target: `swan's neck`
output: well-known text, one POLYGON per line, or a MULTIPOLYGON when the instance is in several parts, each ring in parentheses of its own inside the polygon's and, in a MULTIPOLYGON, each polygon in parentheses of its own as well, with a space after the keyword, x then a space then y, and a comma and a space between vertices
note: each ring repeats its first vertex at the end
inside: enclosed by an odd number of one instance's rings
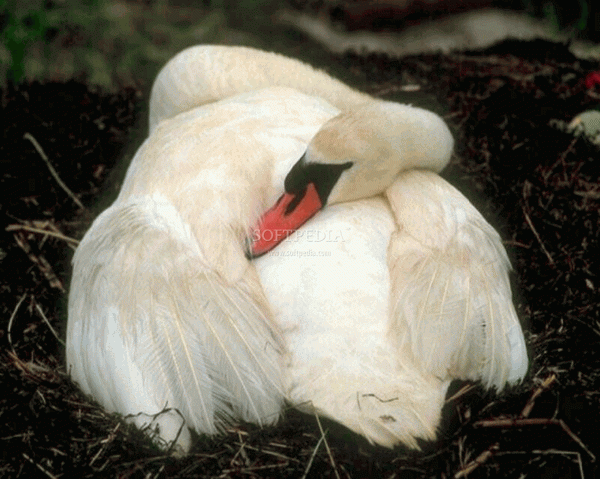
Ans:
POLYGON ((429 110, 391 102, 377 102, 376 106, 388 121, 382 121, 379 130, 383 139, 389 144, 391 161, 396 162, 399 166, 398 173, 410 169, 418 168, 431 170, 439 173, 447 165, 453 151, 454 139, 447 125, 441 117, 429 110))
POLYGON ((152 88, 150 100, 150 132, 162 121, 194 108, 245 92, 255 91, 269 87, 289 87, 311 96, 322 98, 340 110, 349 110, 372 100, 371 96, 353 89, 339 81, 303 62, 274 53, 257 50, 250 48, 200 45, 186 49, 168 62, 158 75, 152 88))
POLYGON ((352 110, 343 112, 326 123, 310 143, 306 155, 306 163, 340 165, 352 163, 352 167, 343 174, 331 192, 329 203, 335 203, 368 197, 381 193, 390 186, 400 173, 406 170, 418 168, 440 172, 447 164, 451 156, 454 140, 445 122, 435 113, 420 108, 379 100, 373 100, 352 110))

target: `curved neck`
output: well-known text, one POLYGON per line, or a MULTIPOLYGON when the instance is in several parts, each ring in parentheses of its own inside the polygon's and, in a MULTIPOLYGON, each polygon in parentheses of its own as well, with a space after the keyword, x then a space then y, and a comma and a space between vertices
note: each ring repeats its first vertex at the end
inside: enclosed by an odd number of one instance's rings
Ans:
POLYGON ((274 86, 288 87, 296 89, 303 93, 322 98, 341 110, 349 110, 374 100, 371 96, 353 89, 322 71, 318 70, 303 62, 274 53, 243 47, 210 46, 202 45, 189 48, 181 52, 168 62, 159 73, 153 85, 150 100, 150 132, 154 129, 159 122, 199 106, 243 93, 274 86))

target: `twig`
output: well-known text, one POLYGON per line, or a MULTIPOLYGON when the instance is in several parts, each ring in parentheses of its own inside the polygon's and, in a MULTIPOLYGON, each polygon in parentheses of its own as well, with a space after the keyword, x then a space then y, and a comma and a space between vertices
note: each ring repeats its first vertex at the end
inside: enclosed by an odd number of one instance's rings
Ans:
MULTIPOLYGON (((543 382, 533 393, 523 409, 519 418, 514 419, 508 418, 500 418, 476 421, 472 427, 520 427, 542 425, 557 425, 590 456, 592 462, 595 462, 596 457, 585 445, 577 435, 575 435, 564 421, 559 419, 533 418, 528 417, 538 396, 547 389, 556 381, 556 374, 550 374, 543 382)), ((499 448, 499 443, 494 443, 484 451, 475 459, 464 466, 454 475, 454 479, 459 479, 466 476, 489 459, 493 454, 498 452, 499 448)), ((580 455, 577 453, 581 476, 583 479, 583 468, 580 455)))
POLYGON ((470 391, 475 388, 475 386, 471 384, 465 384, 463 387, 452 396, 451 397, 446 399, 445 403, 448 403, 453 401, 466 394, 470 391))
POLYGON ((37 463, 26 454, 24 453, 21 455, 29 462, 35 466, 47 476, 53 479, 57 479, 57 476, 54 475, 44 468, 44 467, 37 463))
POLYGON ((596 457, 585 445, 577 435, 575 435, 564 421, 560 419, 536 418, 523 418, 521 419, 497 419, 477 421, 473 426, 476 427, 521 427, 535 425, 557 425, 561 427, 565 433, 583 449, 591 458, 592 462, 596 462, 596 457))
MULTIPOLYGON (((245 449, 254 451, 269 455, 283 459, 290 462, 301 462, 299 459, 293 458, 277 452, 266 449, 261 449, 251 446, 247 444, 244 444, 245 449)), ((270 443, 268 444, 272 445, 275 443, 270 443)), ((287 449, 287 446, 279 446, 282 447, 286 447, 287 449)))
POLYGON ((578 465, 581 479, 585 479, 582 459, 580 453, 576 451, 569 451, 554 449, 541 450, 537 449, 534 449, 530 451, 500 451, 495 454, 496 456, 517 455, 527 455, 531 454, 542 455, 554 455, 571 456, 575 456, 577 465, 578 465))
POLYGON ((580 191, 575 190, 577 191, 574 191, 574 194, 585 198, 596 199, 600 199, 600 191, 596 190, 580 191))
POLYGON ((540 236, 534 226, 531 219, 525 210, 523 206, 523 211, 526 221, 540 245, 542 250, 546 255, 548 259, 550 264, 554 265, 554 261, 550 254, 544 245, 540 236))
POLYGON ((42 148, 34 137, 30 133, 26 132, 23 136, 23 139, 26 139, 30 141, 40 156, 46 164, 51 174, 59 185, 67 194, 79 207, 80 209, 84 210, 85 208, 81 202, 75 195, 66 185, 61 179, 44 152, 42 148))
POLYGON ((301 477, 301 479, 306 479, 307 476, 319 448, 324 439, 324 436, 321 436, 314 449, 312 453, 304 473, 301 477))
POLYGON ((331 465, 333 468, 337 479, 340 479, 340 476, 337 470, 337 468, 332 454, 327 441, 325 437, 325 432, 323 429, 319 419, 318 415, 315 410, 315 417, 322 436, 330 461, 331 465))
POLYGON ((42 256, 37 256, 33 253, 32 249, 27 240, 25 235, 21 232, 17 232, 12 234, 17 244, 27 255, 32 262, 37 266, 48 281, 51 287, 59 289, 63 292, 65 292, 65 290, 60 279, 56 276, 50 263, 42 256))
POLYGON ((156 479, 161 475, 164 470, 166 466, 166 464, 162 464, 161 468, 157 472, 154 476, 154 479, 156 479))
POLYGON ((7 335, 9 343, 13 352, 15 352, 14 347, 12 343, 11 330, 13 322, 16 316, 18 310, 20 306, 25 298, 27 293, 24 293, 19 300, 16 305, 9 319, 8 325, 7 328, 7 335))
POLYGON ((43 320, 49 328, 52 333, 59 342, 64 346, 66 346, 65 342, 60 338, 54 329, 49 321, 38 303, 35 304, 36 309, 40 315, 43 320))
POLYGON ((499 449, 499 443, 495 443, 488 448, 488 449, 484 451, 472 461, 467 464, 457 472, 454 476, 455 479, 459 479, 466 476, 472 472, 478 467, 483 464, 499 449))
POLYGON ((596 461, 596 457, 585 445, 578 436, 573 433, 566 423, 562 420, 558 420, 558 423, 561 427, 582 449, 588 453, 591 458, 591 461, 594 462, 596 461))
POLYGON ((371 95, 378 97, 395 93, 400 92, 398 91, 405 92, 412 92, 421 90, 421 86, 417 84, 410 84, 408 85, 392 85, 380 87, 376 90, 370 91, 371 95))
POLYGON ((6 227, 5 231, 12 231, 21 230, 36 233, 42 234, 60 239, 70 244, 78 245, 80 241, 75 239, 62 234, 62 233, 50 231, 25 225, 15 224, 11 224, 6 227))
POLYGON ((221 472, 223 473, 218 478, 225 477, 229 477, 225 474, 234 473, 242 474, 246 473, 247 474, 256 471, 266 470, 286 467, 287 464, 265 464, 267 465, 251 466, 240 468, 235 468, 223 469, 221 472))
POLYGON ((531 246, 520 242, 516 240, 504 240, 501 242, 505 245, 515 246, 520 247, 527 249, 529 249, 531 246))
POLYGON ((102 445, 97 452, 90 461, 89 466, 91 467, 93 464, 100 456, 105 450, 111 442, 116 438, 116 434, 121 424, 122 423, 118 423, 109 434, 107 438, 106 438, 101 441, 102 445))
POLYGON ((529 417, 529 415, 534 405, 536 398, 543 392, 550 387, 552 383, 556 380, 556 374, 552 374, 547 378, 545 379, 540 387, 536 389, 526 404, 521 413, 521 417, 525 418, 529 417))
POLYGON ((547 425, 556 424, 558 420, 546 418, 515 418, 517 419, 509 418, 498 418, 494 419, 487 419, 476 421, 473 425, 473 427, 521 427, 535 425, 547 425))
POLYGON ((239 444, 240 446, 238 450, 230 460, 230 466, 235 467, 238 456, 241 456, 242 460, 242 465, 248 467, 249 463, 248 457, 244 449, 245 445, 245 441, 242 438, 242 434, 238 429, 237 434, 238 432, 239 444))
POLYGON ((26 362, 20 359, 14 351, 8 351, 7 355, 13 362, 15 367, 19 370, 30 380, 37 383, 45 382, 46 383, 56 383, 60 381, 60 376, 57 370, 49 365, 46 365, 42 363, 36 363, 33 358, 26 362))

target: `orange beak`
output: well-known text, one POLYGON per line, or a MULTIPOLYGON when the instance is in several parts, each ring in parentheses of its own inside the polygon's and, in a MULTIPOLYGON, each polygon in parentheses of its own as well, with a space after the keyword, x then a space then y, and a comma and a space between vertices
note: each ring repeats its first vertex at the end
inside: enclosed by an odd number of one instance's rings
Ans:
POLYGON ((278 200, 275 205, 265 212, 251 232, 248 256, 253 259, 270 251, 289 236, 319 211, 323 205, 321 200, 313 183, 309 183, 301 198, 294 194, 284 193, 278 200))

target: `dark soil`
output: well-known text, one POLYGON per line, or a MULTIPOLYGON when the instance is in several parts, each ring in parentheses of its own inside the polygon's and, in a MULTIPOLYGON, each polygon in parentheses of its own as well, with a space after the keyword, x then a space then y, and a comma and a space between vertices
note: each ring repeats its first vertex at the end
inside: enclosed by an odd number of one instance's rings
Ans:
POLYGON ((219 438, 201 438, 189 457, 179 460, 159 453, 140 432, 107 413, 77 391, 66 375, 63 360, 67 294, 73 248, 93 219, 118 190, 122 169, 139 143, 145 108, 141 93, 131 89, 112 96, 80 83, 33 83, 2 91, 3 136, 0 149, 0 380, 4 392, 0 398, 0 477, 300 477, 308 470, 308 477, 444 477, 561 478, 598 477, 600 410, 600 232, 600 187, 599 148, 585 137, 576 138, 559 126, 600 102, 600 90, 586 88, 585 79, 594 66, 572 58, 565 47, 542 42, 523 44, 508 42, 484 52, 412 57, 394 61, 382 56, 348 56, 338 61, 373 93, 393 100, 404 84, 420 84, 421 93, 435 95, 448 112, 447 120, 455 129, 458 150, 445 176, 471 199, 501 233, 514 265, 515 302, 526 329, 531 361, 530 374, 522 385, 496 395, 459 383, 452 389, 459 397, 448 402, 441 436, 436 444, 425 444, 423 452, 389 451, 373 447, 337 425, 322 421, 326 442, 315 418, 289 410, 278 426, 264 430, 244 425, 219 438), (74 200, 51 172, 31 138, 37 142, 64 184, 75 194, 74 200))

